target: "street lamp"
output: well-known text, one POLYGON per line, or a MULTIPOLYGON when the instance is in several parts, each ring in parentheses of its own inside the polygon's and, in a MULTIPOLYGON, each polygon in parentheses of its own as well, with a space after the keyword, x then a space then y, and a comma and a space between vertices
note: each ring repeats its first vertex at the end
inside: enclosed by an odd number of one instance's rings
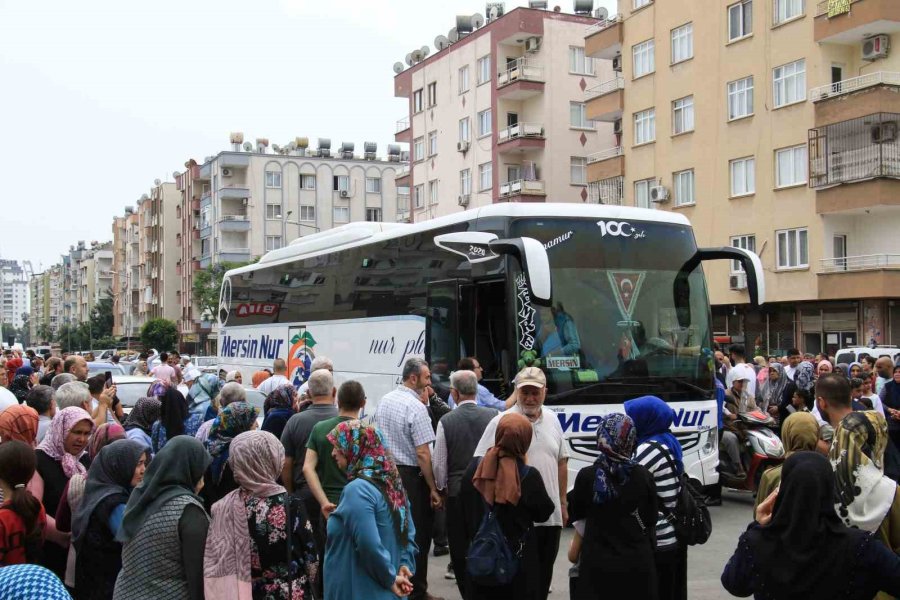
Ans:
POLYGON ((299 227, 307 227, 312 229, 317 232, 321 232, 321 228, 317 226, 302 222, 289 220, 289 217, 292 215, 293 211, 289 210, 286 214, 287 218, 285 219, 285 223, 296 225, 299 227))

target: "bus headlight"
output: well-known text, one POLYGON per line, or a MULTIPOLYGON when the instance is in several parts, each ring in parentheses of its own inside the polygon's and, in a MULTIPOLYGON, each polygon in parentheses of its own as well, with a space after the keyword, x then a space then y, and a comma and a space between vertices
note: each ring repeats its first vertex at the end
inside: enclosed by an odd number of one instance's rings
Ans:
POLYGON ((713 427, 708 429, 706 434, 706 438, 701 448, 701 455, 707 456, 718 452, 718 428, 713 427))

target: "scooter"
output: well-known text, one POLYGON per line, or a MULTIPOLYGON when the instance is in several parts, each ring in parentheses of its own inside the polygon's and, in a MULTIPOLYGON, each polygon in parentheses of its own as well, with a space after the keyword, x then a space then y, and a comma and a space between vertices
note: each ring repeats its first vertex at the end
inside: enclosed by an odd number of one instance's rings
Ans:
POLYGON ((720 475, 723 486, 734 489, 750 491, 754 493, 758 490, 761 477, 766 470, 783 462, 785 457, 785 452, 783 443, 773 430, 775 426, 775 420, 769 415, 758 410, 738 414, 738 418, 746 427, 746 443, 741 454, 744 469, 746 476, 740 479, 734 475, 723 471, 720 475))

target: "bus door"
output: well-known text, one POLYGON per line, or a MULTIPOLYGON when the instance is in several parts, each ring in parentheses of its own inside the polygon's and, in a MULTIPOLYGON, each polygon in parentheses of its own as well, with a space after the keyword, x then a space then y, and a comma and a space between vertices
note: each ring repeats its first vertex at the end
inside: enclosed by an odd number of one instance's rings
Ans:
POLYGON ((427 285, 426 328, 426 358, 431 370, 433 388, 443 397, 449 394, 449 376, 459 360, 462 343, 459 324, 460 280, 452 279, 432 282, 427 285))

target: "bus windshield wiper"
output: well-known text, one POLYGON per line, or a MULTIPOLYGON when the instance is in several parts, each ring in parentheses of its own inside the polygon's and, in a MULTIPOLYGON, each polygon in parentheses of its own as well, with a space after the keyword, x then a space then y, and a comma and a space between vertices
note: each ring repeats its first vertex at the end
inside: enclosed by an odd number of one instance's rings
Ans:
POLYGON ((651 385, 656 387, 660 387, 667 382, 673 382, 685 389, 707 395, 713 394, 713 390, 703 388, 683 379, 684 378, 657 376, 658 377, 648 376, 638 378, 634 381, 623 381, 622 385, 651 385))

